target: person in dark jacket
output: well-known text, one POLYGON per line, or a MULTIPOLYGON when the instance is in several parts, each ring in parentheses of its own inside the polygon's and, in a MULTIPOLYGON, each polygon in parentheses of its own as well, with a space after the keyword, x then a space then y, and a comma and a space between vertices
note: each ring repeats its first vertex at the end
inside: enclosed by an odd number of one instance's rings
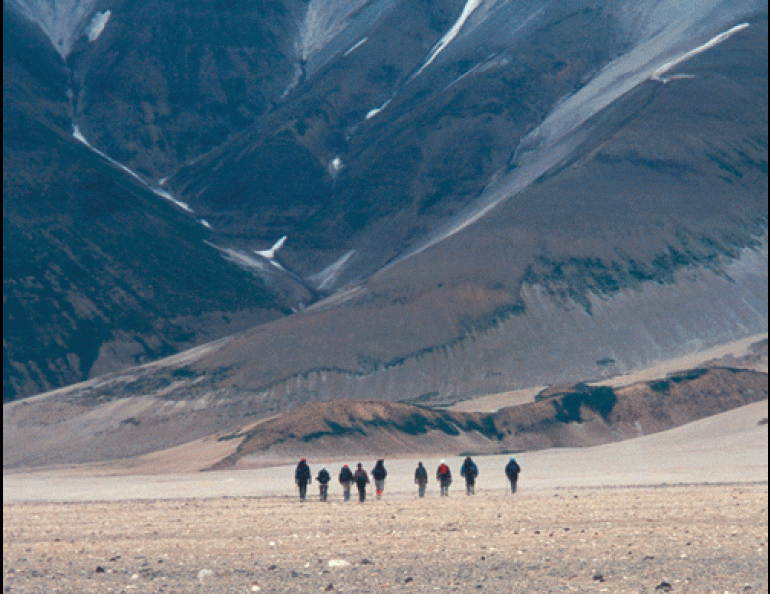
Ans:
POLYGON ((299 494, 301 502, 306 500, 307 485, 312 482, 311 471, 304 457, 298 464, 295 471, 295 482, 299 488, 299 494))
POLYGON ((384 465, 384 460, 381 459, 376 462, 376 464, 372 472, 372 478, 373 476, 376 492, 376 498, 379 500, 383 494, 387 472, 384 465))
POLYGON ((416 470, 415 471, 415 482, 418 486, 418 493, 419 497, 424 497, 428 480, 428 474, 421 461, 420 461, 416 470))
POLYGON ((441 460, 437 472, 436 477, 439 482, 440 486, 440 492, 441 496, 448 496, 449 488, 452 481, 451 472, 448 465, 446 464, 445 460, 441 460))
POLYGON ((343 497, 344 501, 349 501, 351 488, 354 481, 354 476, 348 465, 344 465, 341 470, 339 476, 339 481, 342 486, 343 490, 343 497))
POLYGON ((510 482, 511 486, 511 492, 516 494, 518 477, 521 469, 514 457, 510 457, 509 461, 505 468, 505 472, 510 482))
POLYGON ((465 479, 466 485, 466 495, 474 495, 475 481, 478 474, 478 469, 476 464, 472 461, 471 457, 466 457, 460 471, 461 476, 465 479))
POLYGON ((366 497, 366 485, 370 482, 368 476, 361 463, 358 463, 356 472, 354 474, 354 478, 358 490, 359 498, 359 502, 364 502, 366 497))
POLYGON ((331 479, 331 477, 328 471, 324 465, 319 472, 316 478, 319 485, 320 496, 320 500, 323 502, 327 501, 328 495, 328 485, 331 479))

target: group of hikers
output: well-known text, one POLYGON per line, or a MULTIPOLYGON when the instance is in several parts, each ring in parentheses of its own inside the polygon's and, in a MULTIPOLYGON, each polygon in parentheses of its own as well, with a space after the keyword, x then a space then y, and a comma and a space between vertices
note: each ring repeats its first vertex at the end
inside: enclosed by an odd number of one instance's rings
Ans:
MULTIPOLYGON (((342 485, 344 501, 349 501, 352 487, 355 483, 358 493, 359 501, 364 502, 366 498, 366 489, 370 482, 369 475, 363 467, 362 463, 358 463, 354 473, 347 464, 342 466, 337 480, 342 485)), ((299 489, 299 495, 301 502, 306 500, 308 486, 312 481, 312 472, 304 457, 297 465, 295 473, 295 482, 299 489)), ((465 481, 467 495, 475 495, 475 483, 480 471, 470 456, 465 458, 460 470, 460 475, 465 481)), ((448 496, 452 478, 451 470, 445 460, 441 460, 436 472, 436 479, 439 484, 441 496, 448 496)), ((387 472, 383 460, 379 459, 371 472, 375 488, 376 498, 380 499, 384 491, 387 472)), ((510 457, 505 469, 505 473, 510 483, 511 493, 516 493, 518 478, 521 469, 514 457, 510 457)), ((425 496, 428 479, 428 473, 422 462, 418 462, 413 481, 418 487, 419 498, 425 496)), ((319 486, 320 501, 328 501, 328 491, 331 475, 324 465, 315 478, 319 486)))

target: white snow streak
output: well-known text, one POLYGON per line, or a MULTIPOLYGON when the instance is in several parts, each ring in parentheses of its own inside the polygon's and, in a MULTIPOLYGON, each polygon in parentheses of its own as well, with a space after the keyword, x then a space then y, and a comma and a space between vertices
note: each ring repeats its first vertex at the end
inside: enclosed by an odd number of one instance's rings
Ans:
POLYGON ((413 76, 417 76, 434 61, 440 52, 444 50, 449 43, 456 37, 467 20, 471 15, 479 6, 482 0, 467 0, 467 1, 459 18, 450 29, 439 41, 432 50, 427 60, 413 76))
POLYGON ((662 79, 662 75, 680 63, 685 61, 721 43, 726 40, 734 34, 749 27, 749 23, 741 23, 724 32, 717 35, 705 43, 666 63, 655 71, 650 78, 654 80, 658 80, 664 82, 668 82, 662 79))
POLYGON ((110 9, 103 12, 97 12, 93 17, 87 29, 86 34, 89 42, 94 42, 100 36, 106 25, 111 15, 110 9))
POLYGON ((150 188, 156 195, 169 201, 188 212, 193 213, 193 210, 189 206, 189 205, 174 198, 168 191, 158 188, 150 188))
POLYGON ((514 156, 515 168, 492 180, 477 203, 423 243, 385 267, 389 268, 395 263, 421 252, 470 226, 494 209, 497 205, 522 191, 541 176, 565 160, 581 142, 580 127, 592 116, 638 85, 649 80, 663 80, 662 74, 675 65, 720 43, 735 33, 746 28, 749 24, 743 23, 713 37, 709 41, 682 53, 672 60, 668 58, 676 47, 681 49, 688 27, 696 24, 703 15, 695 15, 692 22, 681 22, 642 41, 628 52, 609 64, 579 91, 558 104, 543 122, 521 141, 514 156))
POLYGON ((80 131, 78 125, 73 125, 73 137, 94 152, 112 164, 118 167, 145 185, 147 185, 145 181, 136 173, 124 165, 114 160, 98 149, 92 146, 85 138, 80 131))
POLYGON ((351 250, 345 254, 333 263, 317 273, 309 277, 309 280, 315 284, 316 288, 322 290, 328 288, 335 283, 340 273, 344 267, 349 261, 355 253, 355 250, 351 250))
POLYGON ((368 37, 365 37, 348 49, 342 56, 346 56, 353 52, 356 49, 365 43, 368 39, 368 37))
POLYGON ((368 112, 365 118, 367 120, 371 119, 377 115, 382 111, 390 104, 391 100, 392 99, 390 99, 386 101, 378 108, 373 109, 368 112))
POLYGON ((204 243, 213 247, 224 254, 227 259, 241 266, 246 268, 260 271, 264 271, 268 270, 267 265, 262 261, 254 258, 240 251, 230 248, 222 247, 204 240, 204 243))
POLYGON ((193 213, 193 211, 187 204, 176 199, 167 191, 160 188, 153 188, 141 177, 129 168, 113 159, 101 151, 90 144, 83 135, 78 126, 74 123, 73 128, 73 137, 87 147, 92 151, 110 163, 118 167, 130 175, 157 195, 171 202, 177 206, 188 212, 193 213))

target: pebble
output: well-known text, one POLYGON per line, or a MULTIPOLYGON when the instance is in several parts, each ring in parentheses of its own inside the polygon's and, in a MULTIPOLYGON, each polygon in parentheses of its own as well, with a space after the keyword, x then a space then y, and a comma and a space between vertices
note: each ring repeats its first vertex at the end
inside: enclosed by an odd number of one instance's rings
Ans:
POLYGON ((330 567, 336 568, 349 566, 352 564, 348 561, 343 559, 331 559, 333 560, 329 560, 328 565, 330 567))

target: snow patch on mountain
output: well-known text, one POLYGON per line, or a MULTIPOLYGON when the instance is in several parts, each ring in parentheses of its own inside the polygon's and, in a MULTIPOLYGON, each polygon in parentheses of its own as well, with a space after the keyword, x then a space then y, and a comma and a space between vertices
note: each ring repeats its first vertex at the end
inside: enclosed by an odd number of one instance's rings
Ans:
POLYGON ((97 40, 103 31, 111 15, 110 9, 103 12, 97 12, 92 18, 87 28, 86 33, 89 42, 93 42, 97 40))
POLYGON ((266 250, 254 250, 254 254, 255 253, 260 256, 269 260, 274 260, 277 251, 281 249, 287 240, 287 236, 283 236, 275 242, 272 247, 266 250))
POLYGON ((207 241, 203 242, 216 249, 224 255, 226 259, 246 269, 258 271, 264 271, 268 270, 267 264, 263 261, 252 257, 244 252, 231 248, 216 245, 207 241))
POLYGON ((431 51, 428 58, 415 74, 417 76, 435 60, 435 59, 458 34, 467 20, 471 15, 481 4, 483 0, 467 0, 467 1, 460 16, 450 29, 438 42, 431 51))
POLYGON ((308 277, 308 279, 318 290, 325 290, 331 288, 336 282, 341 272, 354 255, 356 250, 350 250, 337 260, 319 272, 308 277))
POLYGON ((380 107, 369 110, 366 115, 364 119, 368 120, 374 117, 384 110, 390 103, 391 99, 386 100, 380 107))
POLYGON ((145 181, 136 173, 129 168, 113 159, 89 143, 82 133, 76 123, 73 127, 73 137, 98 155, 114 165, 118 167, 140 182, 144 185, 147 185, 145 181))
POLYGON ((297 49, 299 56, 303 61, 307 61, 310 56, 320 50, 344 29, 350 16, 363 7, 369 0, 311 0, 304 18, 301 24, 299 38, 297 42, 297 49))
POLYGON ((650 80, 662 80, 662 75, 676 65, 702 52, 712 48, 749 25, 743 22, 715 35, 717 29, 727 25, 726 20, 735 18, 733 14, 726 12, 721 21, 713 22, 713 12, 689 12, 684 8, 680 8, 676 18, 671 20, 670 27, 656 30, 606 66, 579 91, 559 102, 541 124, 522 139, 514 154, 511 168, 493 178, 476 203, 424 242, 388 266, 425 250, 473 224, 494 209, 498 204, 523 190, 541 176, 564 161, 582 142, 581 126, 590 118, 640 84, 650 80))
POLYGON ((75 123, 72 133, 73 137, 87 147, 92 151, 110 163, 118 167, 122 170, 127 173, 158 196, 171 202, 189 213, 193 213, 193 210, 185 203, 176 199, 167 191, 160 188, 156 188, 150 187, 146 180, 145 180, 135 172, 126 166, 113 159, 89 143, 75 123))
POLYGON ((654 80, 665 82, 671 78, 664 80, 663 75, 671 69, 681 63, 721 43, 726 40, 734 34, 749 27, 749 23, 741 23, 724 32, 717 35, 705 43, 668 62, 656 70, 651 77, 654 80))
POLYGON ((64 60, 70 53, 74 42, 83 30, 84 26, 92 15, 97 0, 9 0, 10 4, 16 8, 25 18, 39 26, 52 43, 54 47, 64 60))
POLYGON ((167 191, 160 188, 151 188, 152 191, 158 196, 167 200, 171 202, 177 206, 188 212, 193 213, 193 210, 189 206, 189 205, 175 198, 167 191))
POLYGON ((342 56, 346 56, 353 52, 356 49, 365 43, 368 39, 368 37, 365 37, 359 41, 347 50, 342 56))

